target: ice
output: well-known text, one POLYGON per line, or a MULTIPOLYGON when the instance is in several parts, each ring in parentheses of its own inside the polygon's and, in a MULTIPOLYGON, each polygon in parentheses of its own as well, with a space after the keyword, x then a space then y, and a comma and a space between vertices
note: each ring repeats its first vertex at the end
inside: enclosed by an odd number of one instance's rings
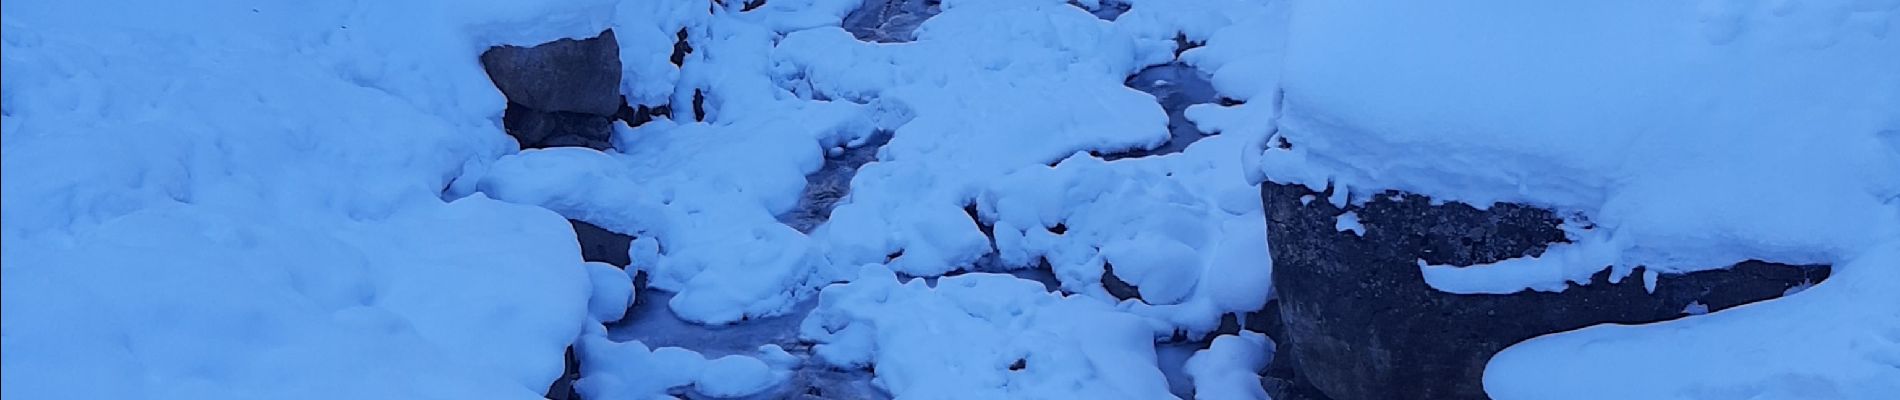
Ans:
POLYGON ((1168 128, 1170 137, 1163 145, 1155 148, 1106 155, 1104 159, 1113 160, 1121 158, 1178 153, 1195 141, 1208 135, 1186 117, 1185 110, 1193 105, 1214 103, 1216 99, 1215 92, 1204 73, 1182 63, 1171 63, 1146 68, 1128 79, 1128 86, 1155 96, 1158 102, 1167 113, 1169 118, 1168 128))
POLYGON ((862 4, 842 21, 842 26, 860 40, 876 42, 906 42, 914 40, 914 32, 920 24, 940 11, 939 0, 863 0, 862 4))
POLYGON ((809 232, 818 225, 828 220, 831 212, 838 202, 850 191, 850 181, 865 164, 875 160, 876 154, 889 139, 888 133, 873 135, 869 141, 849 148, 835 147, 826 154, 824 166, 807 177, 807 185, 794 210, 778 219, 801 232, 809 232))

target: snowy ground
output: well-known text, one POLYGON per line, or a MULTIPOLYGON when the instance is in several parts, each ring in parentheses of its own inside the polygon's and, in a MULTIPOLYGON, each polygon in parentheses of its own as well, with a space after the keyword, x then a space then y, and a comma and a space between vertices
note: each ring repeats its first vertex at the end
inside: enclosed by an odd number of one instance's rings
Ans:
MULTIPOLYGON (((1245 332, 1196 343, 1227 315, 1257 310, 1268 298, 1271 272, 1256 182, 1264 171, 1311 185, 1405 189, 1468 202, 1522 201, 1592 214, 1605 233, 1579 255, 1668 268, 1750 258, 1840 264, 1837 277, 1789 299, 1644 327, 1600 327, 1542 338, 1508 350, 1495 361, 1487 385, 1501 399, 1654 395, 1870 398, 1900 390, 1900 299, 1894 299, 1900 230, 1900 116, 1900 77, 1900 48, 1890 36, 1894 1, 1650 6, 1637 0, 1536 10, 1496 0, 1443 8, 1255 0, 956 0, 877 3, 877 15, 853 15, 863 0, 433 1, 286 2, 217 0, 172 4, 31 0, 4 3, 4 113, 4 396, 10 398, 537 398, 563 370, 562 351, 572 344, 583 366, 576 386, 587 399, 707 398, 1265 398, 1255 374, 1271 356, 1272 339, 1245 332), (638 106, 670 105, 671 114, 636 127, 616 126, 613 151, 567 148, 520 151, 499 128, 504 101, 475 60, 488 46, 590 37, 610 27, 620 40, 624 95, 638 106), (650 281, 622 322, 630 273, 582 262, 565 216, 638 237, 628 255, 650 281), (1520 77, 1464 69, 1514 60, 1533 64, 1520 77), (1140 296, 1121 300, 1103 284, 1109 269, 1140 296), (1645 380, 1605 389, 1605 364, 1645 380), (1537 33, 1467 42, 1482 27, 1537 33), (671 59, 680 31, 694 48, 677 67, 671 59), (1624 97, 1671 86, 1700 95, 1624 97), (1258 152, 1272 134, 1299 146, 1258 152), (1467 18, 1478 10, 1526 18, 1467 18), (1686 134, 1650 136, 1654 125, 1686 134), (1657 364, 1658 353, 1692 360, 1657 364)), ((1528 279, 1473 277, 1480 290, 1536 287, 1560 273, 1528 279)))
POLYGON ((1743 260, 1836 265, 1831 279, 1785 298, 1645 326, 1600 326, 1542 337, 1509 348, 1492 359, 1484 376, 1487 392, 1498 399, 1705 398, 1887 399, 1900 392, 1900 262, 1893 251, 1900 242, 1900 73, 1900 43, 1893 28, 1900 1, 1730 1, 1664 2, 1617 0, 1545 3, 1485 1, 1401 5, 1354 2, 1297 2, 1287 25, 1282 108, 1274 146, 1261 154, 1262 172, 1277 181, 1335 188, 1335 202, 1356 201, 1381 190, 1398 189, 1478 205, 1507 200, 1552 208, 1580 223, 1568 224, 1571 242, 1541 255, 1456 270, 1420 263, 1431 286, 1465 294, 1559 289, 1608 268, 1621 280, 1639 265, 1668 272, 1724 267, 1743 260))

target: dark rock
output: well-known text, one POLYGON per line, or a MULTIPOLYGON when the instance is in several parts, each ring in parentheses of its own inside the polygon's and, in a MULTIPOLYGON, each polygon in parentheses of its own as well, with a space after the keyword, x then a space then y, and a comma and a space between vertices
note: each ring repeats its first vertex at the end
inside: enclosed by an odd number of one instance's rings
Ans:
POLYGON ((637 308, 645 304, 647 298, 644 294, 648 289, 649 275, 643 270, 637 270, 633 279, 633 286, 637 296, 634 302, 630 305, 630 309, 637 308))
POLYGON ((980 214, 978 205, 972 201, 963 208, 966 213, 979 228, 980 232, 989 239, 993 247, 994 245, 994 228, 993 224, 985 221, 980 214))
POLYGON ((1204 46, 1206 42, 1202 41, 1195 41, 1188 39, 1185 34, 1178 34, 1174 39, 1176 46, 1176 48, 1173 53, 1177 60, 1178 60, 1181 55, 1188 50, 1204 46))
POLYGON ((1262 384, 1271 398, 1278 400, 1323 400, 1328 399, 1300 375, 1297 360, 1287 355, 1291 354, 1291 341, 1282 339, 1287 336, 1280 316, 1278 300, 1271 300, 1257 312, 1248 313, 1246 320, 1246 329, 1264 334, 1276 340, 1272 358, 1266 370, 1262 372, 1262 384))
POLYGON ((509 100, 534 110, 548 112, 566 112, 607 116, 613 115, 620 105, 619 89, 621 70, 617 43, 612 31, 608 30, 593 38, 581 40, 562 39, 532 47, 506 46, 493 47, 482 54, 480 59, 490 78, 509 100))
POLYGON ((846 16, 842 23, 843 27, 861 41, 887 43, 894 42, 909 42, 915 40, 914 31, 924 21, 940 12, 940 0, 864 0, 859 8, 846 16))
POLYGON ((511 102, 504 113, 503 124, 507 133, 516 138, 522 148, 575 147, 587 147, 599 150, 611 149, 612 124, 610 116, 565 112, 547 112, 535 110, 523 105, 511 102))
POLYGON ((685 28, 682 28, 676 32, 676 39, 670 59, 671 63, 678 67, 683 66, 684 58, 694 51, 689 40, 689 34, 685 28))
POLYGON ((1118 278, 1114 273, 1112 264, 1104 263, 1104 271, 1101 278, 1102 284, 1105 290, 1112 296, 1118 300, 1141 299, 1138 287, 1118 278))
POLYGON ((657 118, 662 118, 667 117, 670 113, 670 107, 663 105, 649 107, 648 105, 636 105, 624 104, 626 98, 622 95, 623 104, 613 117, 614 120, 623 121, 628 127, 638 127, 657 118))
POLYGON ((550 400, 583 400, 572 384, 580 378, 579 363, 574 353, 574 347, 570 346, 565 350, 564 363, 564 373, 554 381, 546 392, 544 397, 550 400))
POLYGON ((1504 347, 1536 336, 1604 323, 1645 323, 1679 318, 1689 304, 1699 302, 1714 310, 1779 297, 1791 288, 1825 279, 1830 269, 1824 266, 1797 266, 1751 261, 1721 269, 1660 277, 1653 293, 1646 290, 1639 274, 1611 284, 1608 270, 1597 274, 1590 283, 1556 293, 1528 291, 1505 295, 1462 295, 1438 291, 1425 284, 1416 261, 1464 266, 1542 254, 1548 245, 1565 241, 1559 216, 1547 210, 1517 204, 1498 204, 1485 211, 1456 202, 1433 206, 1428 197, 1389 191, 1343 211, 1325 200, 1329 193, 1316 193, 1300 185, 1262 184, 1278 307, 1281 333, 1272 336, 1280 345, 1264 383, 1279 398, 1299 398, 1306 382, 1331 399, 1485 399, 1480 379, 1487 360, 1504 347), (1335 230, 1335 217, 1346 211, 1355 211, 1366 230, 1363 236, 1335 230))
POLYGON ((695 88, 692 100, 692 110, 694 114, 695 121, 703 121, 706 119, 707 113, 704 105, 706 98, 703 90, 695 88))
POLYGON ((582 221, 570 219, 581 249, 582 256, 585 261, 601 262, 611 264, 624 269, 630 264, 629 249, 633 237, 607 230, 596 225, 582 221))

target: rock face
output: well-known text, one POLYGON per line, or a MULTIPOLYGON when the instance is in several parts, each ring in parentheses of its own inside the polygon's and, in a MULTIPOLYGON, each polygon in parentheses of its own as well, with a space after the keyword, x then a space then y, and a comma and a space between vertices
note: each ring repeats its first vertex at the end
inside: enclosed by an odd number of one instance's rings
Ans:
POLYGON ((532 47, 499 46, 482 53, 481 60, 490 78, 510 101, 537 110, 551 112, 569 112, 598 115, 611 115, 620 107, 619 88, 621 69, 615 36, 610 29, 593 38, 581 40, 562 39, 532 47))
POLYGON ((623 105, 619 90, 621 70, 616 39, 610 29, 596 37, 582 40, 562 39, 532 47, 498 46, 485 51, 480 58, 486 72, 510 102, 504 118, 504 128, 526 148, 580 146, 604 149, 610 147, 611 121, 623 105))
POLYGON ((1498 204, 1485 211, 1459 203, 1433 205, 1428 197, 1389 191, 1360 205, 1341 209, 1325 200, 1329 193, 1316 193, 1304 187, 1266 182, 1262 186, 1278 306, 1260 314, 1279 323, 1266 324, 1280 346, 1264 383, 1276 399, 1327 398, 1342 400, 1399 399, 1483 399, 1482 372, 1490 357, 1507 346, 1540 335, 1605 323, 1643 323, 1680 318, 1693 303, 1703 305, 1712 311, 1781 296, 1790 289, 1824 279, 1830 270, 1824 266, 1797 266, 1750 261, 1723 269, 1660 277, 1652 294, 1637 275, 1611 284, 1607 270, 1595 276, 1592 283, 1556 293, 1526 292, 1504 295, 1461 295, 1434 290, 1424 282, 1417 261, 1446 265, 1474 265, 1542 253, 1548 245, 1565 241, 1560 218, 1550 211, 1522 205, 1498 204), (1347 211, 1355 212, 1366 231, 1363 236, 1335 229, 1335 217, 1347 211))
POLYGON ((633 237, 607 230, 596 225, 582 221, 569 219, 578 240, 584 261, 601 262, 624 268, 630 265, 629 249, 633 237))

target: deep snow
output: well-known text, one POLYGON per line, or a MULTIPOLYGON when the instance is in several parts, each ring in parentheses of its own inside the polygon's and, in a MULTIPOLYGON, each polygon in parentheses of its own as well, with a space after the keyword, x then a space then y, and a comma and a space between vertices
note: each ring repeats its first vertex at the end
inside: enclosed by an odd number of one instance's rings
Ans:
MULTIPOLYGON (((1215 331, 1222 316, 1257 310, 1273 294, 1257 180, 1341 187, 1338 203, 1372 190, 1401 189, 1479 205, 1516 200, 1586 217, 1571 243, 1539 257, 1464 268, 1420 264, 1434 288, 1471 294, 1557 289, 1606 265, 1682 271, 1747 260, 1837 263, 1833 279, 1779 300, 1639 327, 1604 326, 1547 336, 1510 348, 1493 360, 1485 381, 1495 398, 1707 397, 1874 398, 1900 390, 1900 137, 1900 58, 1891 0, 1522 3, 1486 0, 1433 4, 1242 0, 961 0, 898 2, 895 22, 851 15, 864 0, 721 1, 673 0, 283 2, 218 0, 170 4, 30 0, 5 2, 0 127, 4 127, 3 328, 5 398, 536 398, 561 371, 570 343, 583 363, 578 389, 590 399, 797 395, 920 398, 1263 398, 1255 373, 1271 357, 1272 339, 1245 331, 1203 343, 1171 341, 1215 331), (612 151, 570 148, 519 151, 498 126, 505 101, 475 61, 487 46, 590 37, 610 27, 619 40, 627 100, 672 111, 639 127, 615 126, 612 151), (629 272, 582 261, 566 217, 634 236, 629 272), (1140 297, 1119 301, 1101 282, 1110 266, 1140 297), (634 293, 633 271, 646 272, 650 288, 634 293)), ((1363 230, 1349 214, 1338 229, 1363 230)))

